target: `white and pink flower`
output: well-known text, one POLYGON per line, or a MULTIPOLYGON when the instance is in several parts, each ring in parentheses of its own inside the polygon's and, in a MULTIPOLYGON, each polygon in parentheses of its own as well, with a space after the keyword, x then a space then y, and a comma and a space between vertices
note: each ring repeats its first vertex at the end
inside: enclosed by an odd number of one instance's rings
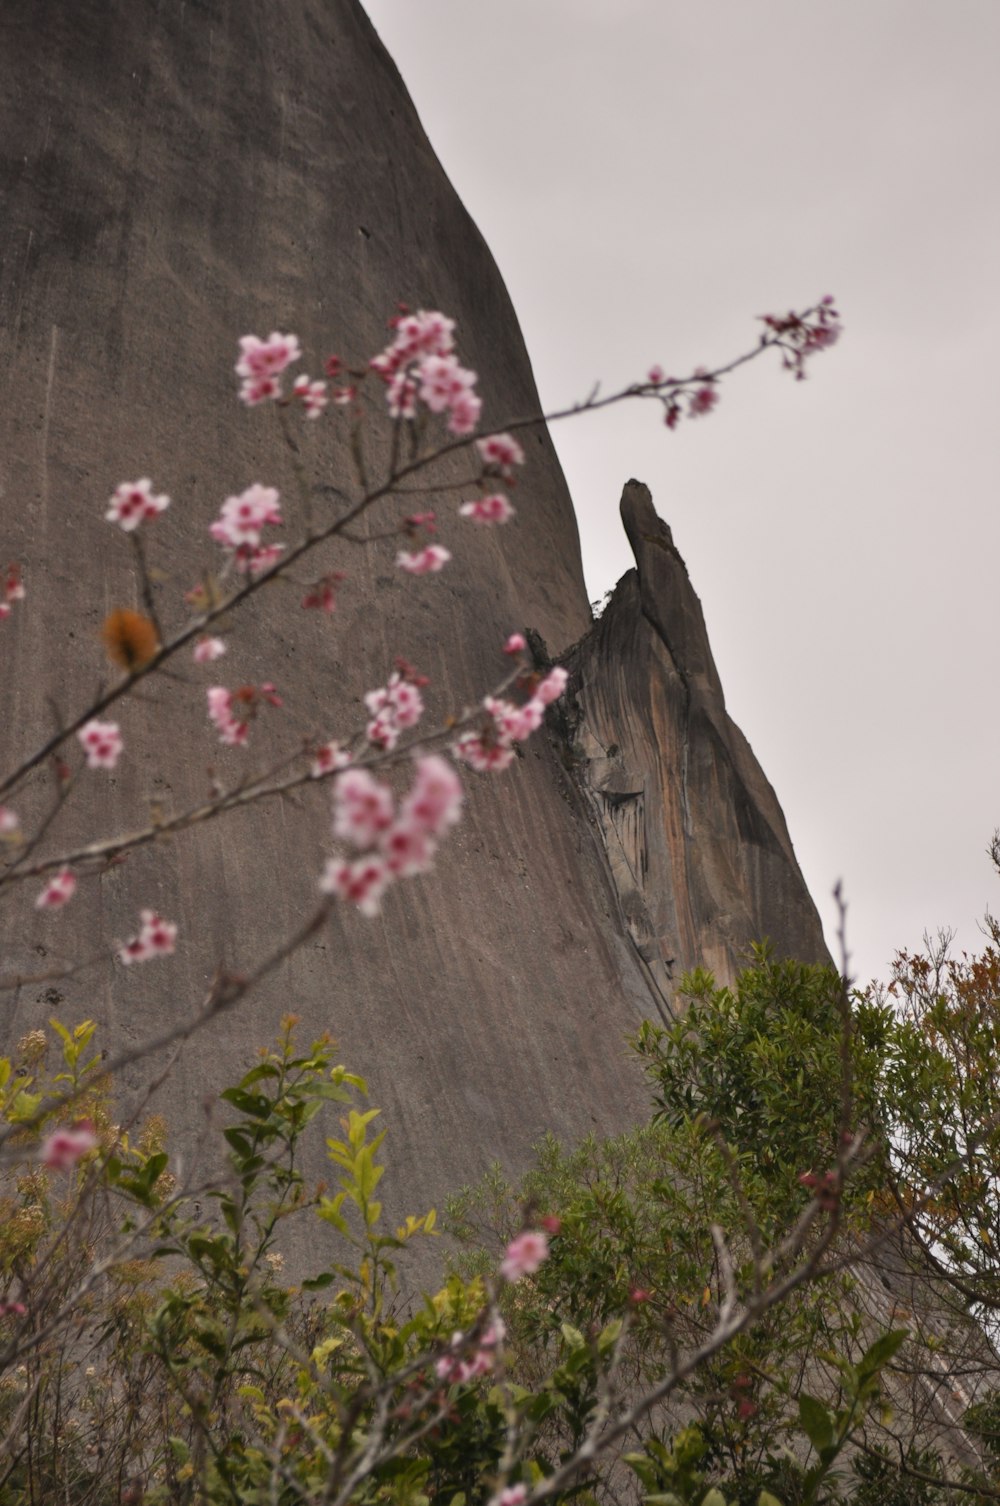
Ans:
POLYGON ((392 825, 395 812, 395 800, 391 789, 362 768, 350 768, 338 776, 334 786, 334 812, 333 827, 334 835, 360 849, 373 847, 382 834, 392 825))
POLYGON ((382 897, 391 880, 391 875, 385 860, 379 855, 372 854, 353 860, 331 859, 326 864, 320 882, 320 890, 352 903, 369 919, 379 913, 382 897))
POLYGON ((408 574, 418 575, 439 572, 452 558, 451 553, 441 545, 429 544, 417 552, 398 551, 396 561, 397 566, 408 574))
POLYGON ((339 742, 331 740, 316 749, 310 772, 312 778, 321 778, 335 771, 348 767, 351 762, 351 754, 343 748, 339 742))
POLYGON ((203 636, 196 641, 192 656, 196 664, 211 662, 227 653, 227 647, 224 641, 218 637, 203 636))
POLYGON ((123 750, 123 742, 119 727, 116 723, 92 719, 77 731, 77 736, 85 752, 87 765, 91 769, 114 769, 123 750))
MULTIPOLYGON (((478 772, 500 772, 509 766, 515 755, 514 745, 523 741, 542 725, 546 707, 563 694, 568 678, 568 671, 557 665, 540 681, 531 697, 520 705, 501 698, 487 696, 483 703, 488 720, 480 730, 469 730, 460 735, 453 748, 455 756, 478 772)), ((522 635, 513 635, 513 640, 519 644, 517 651, 525 645, 522 635)))
POLYGON ((26 594, 21 575, 20 566, 15 562, 11 562, 7 569, 3 585, 2 598, 0 602, 0 620, 10 616, 13 609, 13 603, 24 599, 26 594))
POLYGON ((461 516, 481 524, 494 525, 507 523, 516 513, 505 494, 495 494, 461 504, 459 511, 461 516))
POLYGON ((440 840, 460 818, 463 795, 458 774, 441 755, 418 756, 413 784, 398 807, 392 790, 364 769, 349 769, 337 777, 334 786, 333 835, 356 847, 369 849, 358 859, 330 859, 319 884, 322 890, 353 902, 367 917, 378 913, 384 892, 392 882, 429 871, 440 840))
POLYGON ((248 736, 248 722, 234 713, 232 693, 225 687, 214 686, 207 689, 208 715, 218 732, 220 741, 225 745, 232 746, 245 744, 248 736))
POLYGON ((124 531, 133 531, 144 521, 154 519, 169 506, 170 499, 166 494, 154 495, 149 477, 135 482, 121 483, 114 492, 105 516, 107 521, 117 523, 124 531))
POLYGON ((140 929, 137 935, 120 947, 118 955, 122 963, 126 965, 149 960, 154 957, 172 954, 175 950, 178 926, 165 920, 156 912, 150 909, 143 909, 140 913, 140 929))
POLYGON ((252 335, 241 337, 239 342, 241 353, 235 369, 241 380, 240 399, 249 406, 280 398, 283 392, 278 378, 288 366, 301 358, 299 343, 295 335, 272 332, 266 341, 252 335))
POLYGON ((509 1282, 515 1282, 527 1275, 534 1274, 548 1257, 549 1251, 547 1236, 541 1231, 524 1231, 509 1243, 500 1266, 501 1275, 509 1282))
POLYGON ((481 438, 476 441, 476 446, 485 469, 495 471, 508 480, 512 479, 513 467, 523 465, 525 458, 523 448, 514 437, 506 433, 500 433, 481 438))
POLYGON ((88 1119, 80 1121, 73 1127, 56 1130, 43 1141, 39 1153, 39 1158, 43 1166, 51 1170, 62 1171, 70 1170, 86 1155, 96 1149, 99 1143, 92 1121, 88 1119))
POLYGON ((435 414, 448 414, 448 430, 455 435, 470 434, 478 422, 482 405, 474 389, 477 379, 476 373, 460 365, 454 353, 454 322, 438 311, 421 311, 414 314, 407 313, 391 321, 395 330, 393 341, 370 361, 370 366, 385 382, 388 408, 391 417, 408 420, 416 417, 419 401, 435 414))
POLYGON ((77 887, 77 879, 68 867, 64 867, 50 878, 35 900, 35 907, 41 909, 60 908, 72 899, 77 887))
POLYGON ((307 418, 317 419, 328 405, 327 383, 321 380, 312 381, 307 375, 300 375, 293 384, 293 393, 302 401, 307 418))

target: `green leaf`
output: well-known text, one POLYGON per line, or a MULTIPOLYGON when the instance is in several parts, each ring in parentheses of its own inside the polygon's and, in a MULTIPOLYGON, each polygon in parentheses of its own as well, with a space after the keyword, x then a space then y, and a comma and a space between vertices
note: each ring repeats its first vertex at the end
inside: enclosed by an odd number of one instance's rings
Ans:
POLYGON ((833 1446, 834 1436, 832 1419, 826 1407, 817 1399, 805 1393, 801 1393, 798 1399, 800 1424, 818 1455, 833 1446))
POLYGON ((878 1338, 868 1349, 857 1365, 858 1374, 864 1378, 869 1378, 877 1374, 896 1353, 909 1336, 909 1329, 891 1330, 878 1338))

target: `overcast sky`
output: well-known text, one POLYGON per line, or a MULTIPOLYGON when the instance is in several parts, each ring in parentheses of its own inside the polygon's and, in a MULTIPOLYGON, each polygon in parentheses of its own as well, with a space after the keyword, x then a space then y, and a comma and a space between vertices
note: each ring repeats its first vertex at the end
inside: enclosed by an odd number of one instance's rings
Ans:
POLYGON ((622 483, 631 475, 649 484, 699 591, 729 707, 776 788, 809 886, 833 938, 831 888, 842 878, 850 904, 849 942, 859 976, 884 976, 894 951, 947 924, 970 950, 982 942, 976 920, 1000 898, 984 849, 1000 819, 997 575, 1000 564, 1000 4, 995 0, 441 0, 364 0, 403 76, 445 168, 488 241, 514 299, 546 408, 642 377, 654 361, 674 374, 723 361, 756 342, 755 316, 836 295, 846 334, 800 384, 765 360, 726 382, 716 413, 669 434, 646 403, 557 426, 553 432, 578 513, 590 595, 599 598, 633 562, 616 513, 622 483))

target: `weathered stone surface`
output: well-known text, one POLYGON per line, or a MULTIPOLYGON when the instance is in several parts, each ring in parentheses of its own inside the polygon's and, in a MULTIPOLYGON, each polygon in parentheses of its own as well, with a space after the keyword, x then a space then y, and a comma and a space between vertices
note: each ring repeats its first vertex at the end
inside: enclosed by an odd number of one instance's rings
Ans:
MULTIPOLYGON (((231 370, 239 333, 295 329, 315 369, 329 349, 360 361, 380 347, 397 298, 456 317, 462 357, 479 372, 490 424, 538 409, 529 363, 500 275, 432 153, 396 72, 355 0, 307 0, 279 10, 261 0, 7 0, 0 13, 0 552, 23 562, 29 600, 3 625, 2 767, 13 766, 64 718, 82 709, 107 673, 96 634, 111 607, 137 605, 138 582, 127 540, 103 521, 105 500, 119 480, 148 475, 175 500, 150 537, 168 631, 183 622, 182 595, 215 555, 204 530, 226 495, 256 480, 282 487, 291 535, 302 518, 273 414, 240 409, 231 370)), ((560 750, 540 734, 504 778, 469 780, 469 814, 431 876, 393 891, 377 921, 344 911, 249 1001, 189 1047, 155 1102, 188 1144, 214 1091, 241 1072, 291 1008, 307 1033, 330 1029, 385 1111, 396 1208, 421 1209, 498 1157, 516 1164, 545 1128, 567 1136, 622 1127, 643 1109, 645 1094, 622 1040, 660 1001, 654 973, 663 954, 726 969, 741 942, 764 929, 783 947, 816 955, 822 944, 772 793, 725 714, 693 594, 679 624, 655 574, 673 558, 643 541, 640 573, 579 652, 588 729, 625 750, 605 757, 607 808, 636 823, 635 788, 662 821, 649 847, 663 893, 644 878, 628 929, 621 876, 644 839, 611 851, 619 890, 560 750), (667 612, 664 634, 651 628, 647 596, 667 612)), ((128 750, 115 774, 86 772, 45 840, 50 851, 145 823, 151 799, 174 813, 280 757, 294 740, 348 734, 365 716, 361 698, 403 655, 432 676, 431 717, 458 710, 504 671, 497 648, 511 629, 530 625, 557 654, 589 628, 573 510, 547 434, 532 434, 515 526, 495 532, 445 524, 456 565, 441 576, 413 582, 393 569, 394 541, 329 548, 311 571, 347 570, 335 618, 297 612, 298 590, 270 589, 235 622, 230 656, 210 673, 186 662, 117 710, 128 750), (219 749, 203 715, 206 684, 276 680, 286 709, 254 727, 250 751, 219 749)), ((1 909, 3 976, 86 960, 83 972, 2 996, 10 1035, 47 1019, 94 1017, 115 1051, 195 1012, 217 967, 246 969, 308 914, 329 837, 324 791, 311 787, 300 800, 245 811, 86 877, 66 912, 37 915, 31 885, 6 890, 1 909), (180 923, 177 957, 126 971, 109 956, 147 904, 180 923)), ((352 487, 343 430, 334 420, 303 429, 299 442, 307 472, 326 487, 352 487)), ((50 776, 41 770, 16 797, 25 819, 48 808, 50 776)), ((415 505, 401 497, 371 521, 378 533, 415 505)), ((140 1102, 146 1069, 121 1082, 124 1103, 140 1102)), ((321 489, 316 507, 340 505, 321 489)))
POLYGON ((769 937, 780 952, 808 961, 828 959, 818 914, 805 888, 779 804, 744 736, 728 716, 699 601, 667 525, 656 514, 648 488, 633 480, 624 487, 620 511, 638 566, 620 581, 603 615, 569 657, 575 672, 573 721, 577 766, 603 835, 628 934, 660 994, 668 1001, 678 976, 694 966, 710 967, 720 981, 733 979, 752 942, 769 937))

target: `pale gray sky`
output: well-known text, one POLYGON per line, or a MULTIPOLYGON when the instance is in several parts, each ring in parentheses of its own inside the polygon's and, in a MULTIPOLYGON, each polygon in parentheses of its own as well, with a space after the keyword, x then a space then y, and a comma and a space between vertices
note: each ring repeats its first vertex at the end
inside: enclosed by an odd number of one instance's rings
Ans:
POLYGON ((976 921, 1000 896, 983 849, 1000 820, 998 674, 1000 241, 1000 6, 992 0, 442 0, 364 0, 403 76, 444 166, 491 246, 514 300, 547 408, 641 377, 655 360, 675 374, 737 354, 756 340, 755 316, 836 294, 846 335, 800 385, 767 361, 727 382, 716 414, 668 434, 646 403, 562 425, 553 432, 578 512, 590 595, 598 598, 633 563, 616 514, 622 482, 633 475, 649 484, 699 590, 728 703, 779 794, 803 870, 833 940, 831 888, 842 877, 850 903, 850 947, 860 976, 883 974, 897 945, 917 946, 923 931, 950 924, 968 949, 980 943, 976 921))

